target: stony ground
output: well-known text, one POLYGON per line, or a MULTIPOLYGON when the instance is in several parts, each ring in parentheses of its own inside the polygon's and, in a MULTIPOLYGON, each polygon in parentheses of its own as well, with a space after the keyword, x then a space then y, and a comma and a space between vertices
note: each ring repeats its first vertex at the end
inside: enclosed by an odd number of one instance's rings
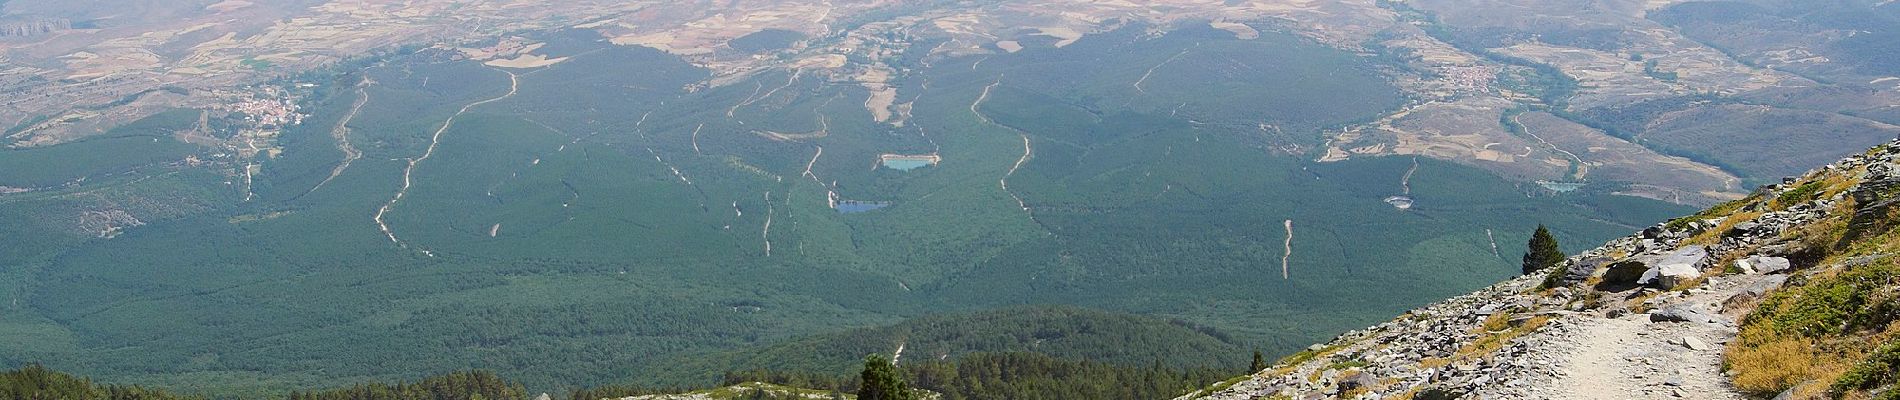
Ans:
POLYGON ((1624 296, 1655 295, 1643 304, 1654 309, 1648 312, 1544 310, 1523 312, 1550 318, 1543 326, 1514 339, 1491 355, 1434 368, 1412 367, 1408 361, 1447 356, 1441 349, 1485 333, 1458 334, 1476 328, 1487 315, 1509 307, 1459 301, 1492 296, 1506 304, 1522 304, 1530 296, 1506 294, 1526 289, 1527 283, 1514 281, 1471 296, 1412 313, 1428 317, 1408 323, 1405 319, 1349 335, 1330 345, 1313 348, 1331 354, 1294 366, 1282 366, 1213 393, 1198 393, 1187 398, 1229 399, 1292 398, 1296 399, 1405 397, 1438 388, 1473 399, 1740 399, 1745 398, 1730 387, 1720 368, 1723 346, 1736 336, 1738 311, 1723 314, 1723 303, 1748 289, 1779 278, 1772 275, 1737 275, 1713 278, 1688 290, 1654 293, 1645 289, 1628 292, 1624 296), (1359 360, 1373 364, 1356 371, 1335 368, 1345 360, 1359 360), (1396 380, 1381 388, 1371 379, 1353 379, 1356 374, 1396 380), (1363 383, 1369 390, 1354 391, 1350 388, 1363 383), (1419 346, 1436 340, 1444 344, 1419 346))
MULTIPOLYGON (((1735 336, 1737 329, 1733 316, 1712 315, 1714 322, 1652 322, 1650 314, 1630 314, 1613 318, 1591 315, 1577 315, 1561 334, 1549 334, 1551 350, 1559 360, 1551 371, 1548 383, 1535 390, 1532 397, 1560 399, 1742 399, 1727 383, 1720 370, 1722 346, 1735 336)), ((1744 276, 1709 284, 1671 305, 1716 311, 1722 302, 1763 276, 1744 276)))
POLYGON ((1883 183, 1867 190, 1891 190, 1900 183, 1900 141, 1822 168, 1800 180, 1764 187, 1758 195, 1721 211, 1656 226, 1570 258, 1554 271, 1514 278, 1485 289, 1411 311, 1391 321, 1343 335, 1285 359, 1266 370, 1186 395, 1181 399, 1454 399, 1743 399, 1721 369, 1724 346, 1737 336, 1738 317, 1753 309, 1755 301, 1787 281, 1794 239, 1787 234, 1823 217, 1861 191, 1860 187, 1807 197, 1825 180, 1883 183), (1745 215, 1747 220, 1728 221, 1728 215, 1745 215))
POLYGON ((1760 274, 1715 279, 1695 289, 1658 296, 1657 313, 1627 313, 1613 317, 1595 313, 1563 313, 1536 332, 1518 339, 1526 352, 1508 355, 1522 365, 1509 373, 1509 379, 1477 389, 1471 397, 1503 399, 1738 399, 1745 398, 1730 387, 1721 370, 1722 346, 1736 335, 1736 316, 1718 314, 1722 303, 1756 282, 1768 278, 1760 274), (1676 310, 1691 310, 1707 318, 1700 321, 1654 321, 1657 314, 1669 315, 1676 310))

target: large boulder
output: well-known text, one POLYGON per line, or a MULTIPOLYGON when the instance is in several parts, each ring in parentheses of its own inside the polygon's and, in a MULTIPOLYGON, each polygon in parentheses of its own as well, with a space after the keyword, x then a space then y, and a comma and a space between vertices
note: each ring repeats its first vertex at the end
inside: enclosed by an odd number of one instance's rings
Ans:
POLYGON ((1738 310, 1747 309, 1755 301, 1762 298, 1769 292, 1783 285, 1788 279, 1788 275, 1771 275, 1762 278, 1746 286, 1739 292, 1724 301, 1723 306, 1725 310, 1738 310))
POLYGON ((1605 271, 1602 276, 1602 283, 1609 285, 1634 285, 1643 277, 1649 266, 1640 261, 1634 260, 1624 260, 1610 265, 1605 271))
POLYGON ((1701 272, 1698 267, 1708 256, 1707 250, 1702 246, 1688 246, 1667 254, 1642 256, 1633 259, 1641 262, 1649 267, 1637 281, 1638 284, 1664 289, 1671 289, 1701 276, 1701 272))
POLYGON ((1654 322, 1685 322, 1714 323, 1719 321, 1714 314, 1692 305, 1683 304, 1668 306, 1649 312, 1649 321, 1654 322))
POLYGON ((1339 392, 1345 392, 1360 388, 1370 388, 1378 384, 1378 380, 1370 374, 1362 371, 1347 376, 1338 383, 1337 387, 1339 392))
POLYGON ((1869 165, 1869 175, 1882 177, 1863 181, 1848 193, 1855 201, 1856 209, 1848 224, 1848 231, 1842 240, 1847 241, 1878 234, 1893 227, 1892 210, 1900 206, 1900 177, 1894 177, 1896 166, 1886 163, 1869 165))
POLYGON ((1558 286, 1568 286, 1577 284, 1583 282, 1596 273, 1598 269, 1610 264, 1615 260, 1599 256, 1597 257, 1587 257, 1572 263, 1569 263, 1558 280, 1558 286))
POLYGON ((1736 261, 1737 268, 1748 274, 1772 274, 1788 271, 1791 267, 1791 262, 1787 258, 1758 255, 1752 255, 1752 256, 1736 261))

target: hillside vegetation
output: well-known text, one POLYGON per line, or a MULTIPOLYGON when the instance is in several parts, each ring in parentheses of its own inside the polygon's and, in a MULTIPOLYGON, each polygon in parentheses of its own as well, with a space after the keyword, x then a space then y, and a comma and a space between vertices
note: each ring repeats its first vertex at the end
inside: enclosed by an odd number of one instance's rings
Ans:
POLYGON ((1886 144, 1780 184, 1765 186, 1750 196, 1658 225, 1569 258, 1559 265, 1407 313, 1393 321, 1350 333, 1285 359, 1267 369, 1186 396, 1225 399, 1315 395, 1355 399, 1480 397, 1489 398, 1609 398, 1662 399, 1689 396, 1712 399, 1768 397, 1797 399, 1892 398, 1900 378, 1900 357, 1900 257, 1900 210, 1900 142, 1886 144))
MULTIPOLYGON (((800 340, 939 314, 1034 304, 1060 304, 1157 317, 1225 337, 1123 343, 1155 349, 1169 368, 1231 368, 1251 349, 1289 355, 1308 343, 1512 275, 1518 267, 1491 244, 1520 242, 1538 218, 1571 247, 1599 241, 1689 210, 1686 206, 1617 194, 1614 183, 1561 194, 1464 165, 1428 159, 1374 158, 1318 163, 1306 159, 1328 129, 1368 120, 1408 101, 1389 76, 1391 62, 1261 27, 1255 39, 1198 24, 1153 34, 1139 24, 1088 35, 1064 46, 1031 43, 1021 52, 936 59, 884 84, 900 88, 905 123, 878 122, 865 104, 874 96, 854 70, 767 70, 706 86, 709 70, 655 49, 612 45, 588 30, 528 33, 555 64, 525 69, 488 66, 443 48, 413 48, 358 60, 297 78, 303 121, 277 135, 281 152, 223 172, 193 165, 225 151, 153 132, 226 134, 223 116, 185 111, 163 114, 99 139, 10 152, 25 161, 97 156, 86 163, 43 162, 22 170, 0 168, 0 185, 35 185, 32 191, 0 195, 0 232, 12 240, 0 248, 0 365, 36 363, 109 381, 212 395, 241 395, 415 378, 465 368, 485 368, 550 393, 613 383, 699 387, 734 369, 783 368, 836 372, 867 352, 891 353, 907 332, 917 342, 907 357, 1025 351, 1147 367, 1154 354, 1025 334, 992 343, 941 337, 962 347, 934 347, 925 331, 884 330, 865 343, 800 345, 800 340), (877 166, 883 154, 935 154, 941 162, 907 171, 877 166), (833 200, 884 204, 879 210, 845 213, 833 200), (1401 211, 1383 200, 1407 189, 1418 205, 1401 211)), ((1109 319, 1047 333, 1074 335, 1120 322, 1109 319)), ((1139 324, 1141 335, 1181 331, 1139 324)))

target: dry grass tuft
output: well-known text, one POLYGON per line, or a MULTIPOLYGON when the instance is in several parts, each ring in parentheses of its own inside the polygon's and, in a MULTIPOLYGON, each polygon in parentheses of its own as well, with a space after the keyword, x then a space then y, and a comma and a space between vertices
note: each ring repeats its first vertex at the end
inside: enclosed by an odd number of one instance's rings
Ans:
POLYGON ((1718 242, 1724 233, 1740 223, 1754 220, 1765 213, 1758 211, 1740 211, 1725 217, 1716 227, 1705 230, 1698 234, 1684 241, 1683 245, 1712 245, 1718 242))
POLYGON ((1792 338, 1774 337, 1767 339, 1764 343, 1746 344, 1749 340, 1738 341, 1741 345, 1731 346, 1726 355, 1726 367, 1734 372, 1733 383, 1738 389, 1757 394, 1773 394, 1807 381, 1821 378, 1823 371, 1844 369, 1844 366, 1830 366, 1816 354, 1814 341, 1792 338))

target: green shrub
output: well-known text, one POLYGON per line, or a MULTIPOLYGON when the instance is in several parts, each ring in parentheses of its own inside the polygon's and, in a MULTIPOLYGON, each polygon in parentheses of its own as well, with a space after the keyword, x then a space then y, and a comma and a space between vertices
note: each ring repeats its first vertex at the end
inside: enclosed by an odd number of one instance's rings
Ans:
POLYGON ((1802 203, 1814 200, 1822 187, 1822 181, 1813 181, 1784 192, 1777 196, 1776 203, 1784 207, 1790 205, 1802 203))
POLYGON ((1856 268, 1832 277, 1817 277, 1794 289, 1780 291, 1768 297, 1748 318, 1749 323, 1766 322, 1778 333, 1812 338, 1866 330, 1882 330, 1896 319, 1896 313, 1900 311, 1900 300, 1893 291, 1886 290, 1894 279, 1900 278, 1900 268, 1889 262, 1881 262, 1856 268))
POLYGON ((1841 376, 1830 386, 1830 392, 1839 396, 1849 391, 1867 389, 1893 384, 1900 376, 1900 341, 1890 341, 1880 347, 1841 376))

